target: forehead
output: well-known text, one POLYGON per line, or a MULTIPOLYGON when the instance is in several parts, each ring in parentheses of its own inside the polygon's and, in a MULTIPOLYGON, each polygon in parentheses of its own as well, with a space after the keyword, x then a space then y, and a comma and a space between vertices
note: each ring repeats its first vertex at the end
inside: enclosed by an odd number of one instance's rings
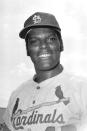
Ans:
POLYGON ((34 28, 29 30, 28 35, 33 36, 37 36, 42 34, 47 35, 53 34, 57 34, 57 33, 54 29, 50 28, 34 28))

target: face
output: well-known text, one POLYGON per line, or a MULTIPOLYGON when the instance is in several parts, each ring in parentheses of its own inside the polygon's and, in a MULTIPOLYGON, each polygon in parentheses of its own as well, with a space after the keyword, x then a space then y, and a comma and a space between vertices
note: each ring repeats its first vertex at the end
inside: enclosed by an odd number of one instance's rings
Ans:
POLYGON ((33 28, 35 29, 31 29, 28 34, 28 48, 29 54, 31 58, 31 59, 33 62, 36 70, 41 70, 45 71, 46 70, 50 70, 54 68, 59 64, 60 60, 60 44, 56 31, 52 30, 54 29, 46 28, 33 28))

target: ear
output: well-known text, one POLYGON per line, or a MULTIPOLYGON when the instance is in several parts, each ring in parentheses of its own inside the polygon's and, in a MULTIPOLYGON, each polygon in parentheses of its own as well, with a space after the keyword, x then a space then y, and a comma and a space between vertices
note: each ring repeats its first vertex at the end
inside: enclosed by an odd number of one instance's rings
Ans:
POLYGON ((57 33, 58 38, 60 42, 60 52, 64 50, 62 37, 61 34, 62 33, 57 31, 56 33, 57 33))
POLYGON ((60 51, 63 51, 64 49, 63 45, 63 41, 61 37, 60 40, 60 51))
MULTIPOLYGON (((28 46, 26 46, 27 56, 30 56, 29 49, 28 51, 28 46)), ((28 45, 28 44, 27 43, 27 45, 28 45)))
POLYGON ((26 37, 25 40, 26 46, 27 56, 30 56, 29 50, 28 47, 29 49, 28 44, 28 37, 26 37))

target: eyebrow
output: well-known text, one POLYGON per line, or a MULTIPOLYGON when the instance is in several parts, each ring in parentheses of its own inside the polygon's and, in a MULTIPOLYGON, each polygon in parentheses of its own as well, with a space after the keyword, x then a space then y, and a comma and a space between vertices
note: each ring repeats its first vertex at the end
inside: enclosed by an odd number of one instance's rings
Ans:
MULTIPOLYGON (((57 33, 55 32, 51 32, 47 33, 48 35, 48 37, 52 35, 55 36, 57 36, 57 33)), ((37 35, 32 34, 34 35, 30 34, 28 34, 29 39, 30 38, 37 37, 37 35)))

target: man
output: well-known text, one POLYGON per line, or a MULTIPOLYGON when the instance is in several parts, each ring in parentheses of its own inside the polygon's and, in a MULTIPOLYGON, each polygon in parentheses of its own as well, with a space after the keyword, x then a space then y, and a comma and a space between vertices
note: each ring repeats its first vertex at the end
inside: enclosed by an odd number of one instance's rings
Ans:
POLYGON ((33 79, 29 80, 21 85, 17 90, 12 93, 7 109, 4 115, 4 119, 6 124, 10 130, 14 131, 18 130, 19 131, 69 131, 80 131, 80 127, 81 127, 83 122, 85 127, 87 120, 86 122, 87 109, 86 82, 77 78, 73 77, 72 75, 65 72, 62 65, 60 63, 60 57, 61 53, 63 50, 63 43, 61 35, 61 30, 57 21, 55 17, 51 14, 40 12, 36 12, 25 21, 24 26, 19 35, 21 38, 25 39, 26 45, 27 55, 30 56, 35 68, 36 74, 33 79))

